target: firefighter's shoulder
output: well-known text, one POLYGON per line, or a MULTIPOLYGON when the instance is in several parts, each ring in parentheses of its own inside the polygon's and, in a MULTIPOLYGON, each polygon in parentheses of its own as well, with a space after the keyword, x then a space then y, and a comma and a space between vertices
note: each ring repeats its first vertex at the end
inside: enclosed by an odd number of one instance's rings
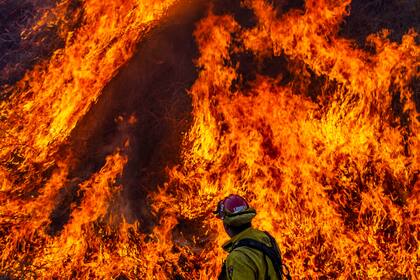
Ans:
POLYGON ((238 280, 247 279, 254 279, 260 269, 259 265, 256 260, 255 253, 249 248, 245 247, 241 247, 233 250, 228 256, 226 260, 226 266, 228 277, 228 279, 238 280))

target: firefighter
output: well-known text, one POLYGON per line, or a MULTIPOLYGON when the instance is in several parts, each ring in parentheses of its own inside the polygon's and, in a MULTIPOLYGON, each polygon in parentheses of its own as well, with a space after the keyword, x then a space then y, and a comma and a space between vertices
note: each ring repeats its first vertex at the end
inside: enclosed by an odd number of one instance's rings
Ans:
POLYGON ((287 268, 282 264, 280 251, 274 238, 268 233, 252 228, 251 221, 256 216, 256 210, 248 205, 245 199, 238 195, 230 195, 218 203, 217 210, 213 212, 218 218, 222 220, 226 233, 232 238, 223 245, 223 249, 229 253, 228 258, 224 261, 222 269, 218 279, 221 280, 272 280, 291 279, 288 272, 287 268), (283 273, 287 270, 287 274, 283 273))

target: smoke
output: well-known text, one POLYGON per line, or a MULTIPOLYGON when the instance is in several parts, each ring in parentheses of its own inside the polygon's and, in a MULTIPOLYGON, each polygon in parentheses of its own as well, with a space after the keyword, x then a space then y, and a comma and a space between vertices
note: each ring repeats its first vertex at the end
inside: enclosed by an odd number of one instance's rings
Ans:
POLYGON ((400 43, 403 35, 407 33, 412 27, 416 32, 420 31, 419 5, 418 1, 412 0, 405 0, 401 1, 393 0, 389 1, 375 0, 366 1, 358 0, 353 0, 350 5, 350 15, 342 25, 340 35, 356 40, 357 44, 363 47, 367 47, 365 39, 370 34, 379 32, 384 29, 388 29, 391 31, 389 37, 393 41, 400 43))

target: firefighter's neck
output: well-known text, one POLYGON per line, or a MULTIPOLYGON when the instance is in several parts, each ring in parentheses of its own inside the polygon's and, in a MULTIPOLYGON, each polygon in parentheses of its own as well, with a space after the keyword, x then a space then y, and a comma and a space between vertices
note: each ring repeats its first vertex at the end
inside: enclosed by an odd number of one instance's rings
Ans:
POLYGON ((251 227, 251 223, 249 223, 239 226, 231 226, 224 224, 224 227, 226 232, 231 238, 235 236, 245 230, 251 227))

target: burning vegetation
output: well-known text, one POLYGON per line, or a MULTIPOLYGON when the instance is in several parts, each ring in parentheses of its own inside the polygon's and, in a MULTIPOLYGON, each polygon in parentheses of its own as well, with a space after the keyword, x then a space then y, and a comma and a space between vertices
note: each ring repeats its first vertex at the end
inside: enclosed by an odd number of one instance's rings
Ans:
POLYGON ((293 279, 415 279, 419 275, 420 203, 419 85, 418 5, 412 0, 386 6, 384 1, 334 1, 327 0, 281 1, 246 0, 242 1, 123 0, 103 1, 94 0, 28 1, 17 4, 13 1, 0 1, 1 24, 0 48, 4 53, 0 61, 0 279, 216 279, 224 256, 220 246, 226 239, 220 224, 210 215, 218 200, 231 193, 243 194, 257 210, 255 226, 269 231, 276 237, 293 279), (396 31, 385 17, 386 26, 362 21, 363 12, 383 9, 393 20, 398 6, 411 20, 396 21, 396 31))

